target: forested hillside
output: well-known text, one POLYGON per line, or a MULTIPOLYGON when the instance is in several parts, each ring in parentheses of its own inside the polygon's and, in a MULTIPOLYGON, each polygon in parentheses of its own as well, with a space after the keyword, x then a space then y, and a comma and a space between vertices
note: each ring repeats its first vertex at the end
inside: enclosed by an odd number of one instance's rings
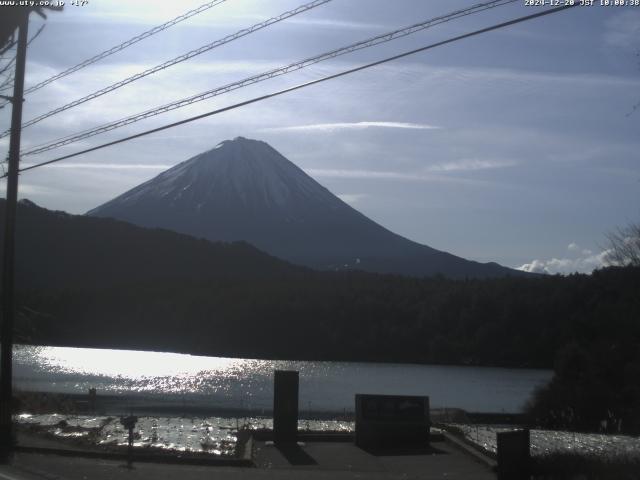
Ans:
POLYGON ((437 276, 422 279, 360 272, 317 272, 285 263, 244 244, 214 243, 162 230, 145 229, 113 220, 70 215, 23 203, 19 212, 17 274, 19 282, 19 315, 17 326, 19 341, 30 343, 163 350, 246 357, 381 361, 538 367, 552 367, 557 352, 570 343, 612 345, 627 349, 640 346, 640 267, 612 268, 585 275, 459 280, 437 276))

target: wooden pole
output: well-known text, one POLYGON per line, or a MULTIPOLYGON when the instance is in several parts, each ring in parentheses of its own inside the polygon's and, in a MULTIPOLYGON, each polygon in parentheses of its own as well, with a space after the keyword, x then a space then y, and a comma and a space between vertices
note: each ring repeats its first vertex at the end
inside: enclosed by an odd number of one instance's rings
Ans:
POLYGON ((7 195, 5 207, 5 221, 2 284, 2 323, 0 329, 0 459, 6 461, 11 453, 13 445, 12 404, 12 364, 14 319, 15 309, 14 286, 15 274, 14 270, 15 258, 15 233, 17 202, 19 161, 26 54, 29 10, 25 8, 20 17, 15 72, 14 89, 12 103, 11 133, 9 151, 7 181, 7 195))

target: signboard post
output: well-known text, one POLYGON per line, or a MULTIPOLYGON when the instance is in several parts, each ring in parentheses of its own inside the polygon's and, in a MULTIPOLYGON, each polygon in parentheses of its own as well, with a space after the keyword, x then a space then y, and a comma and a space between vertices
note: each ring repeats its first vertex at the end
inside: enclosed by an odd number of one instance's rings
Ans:
POLYGON ((295 443, 297 440, 298 414, 299 375, 297 371, 275 371, 274 378, 274 422, 273 426, 275 443, 295 443))

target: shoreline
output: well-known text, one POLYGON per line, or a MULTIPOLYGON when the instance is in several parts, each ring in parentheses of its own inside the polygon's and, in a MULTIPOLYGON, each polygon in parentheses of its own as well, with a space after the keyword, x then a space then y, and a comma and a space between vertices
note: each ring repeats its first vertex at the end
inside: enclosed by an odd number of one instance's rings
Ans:
MULTIPOLYGON (((122 394, 97 394, 93 407, 89 395, 84 393, 68 393, 20 390, 14 392, 14 413, 45 414, 107 415, 114 416, 135 414, 141 416, 202 417, 213 416, 218 417, 239 418, 255 417, 272 418, 273 408, 253 408, 207 404, 201 399, 195 402, 177 396, 173 398, 163 398, 161 394, 126 393, 122 394)), ((300 410, 299 417, 303 419, 316 420, 335 420, 354 421, 355 412, 347 410, 300 410)))
MULTIPOLYGON (((153 395, 138 393, 114 394, 97 394, 95 398, 95 407, 91 407, 89 394, 80 393, 66 393, 21 390, 14 393, 19 402, 18 412, 14 404, 14 413, 44 414, 49 413, 87 415, 103 415, 117 416, 134 414, 141 416, 197 417, 256 418, 271 419, 273 415, 273 408, 253 408, 207 404, 201 400, 197 402, 190 402, 177 396, 175 399, 163 398, 159 395, 153 395)), ((431 408, 431 422, 458 422, 513 425, 525 424, 525 414, 518 412, 485 412, 469 411, 459 408, 431 408)), ((355 411, 346 409, 338 410, 299 409, 299 420, 336 420, 350 422, 355 421, 355 411)))

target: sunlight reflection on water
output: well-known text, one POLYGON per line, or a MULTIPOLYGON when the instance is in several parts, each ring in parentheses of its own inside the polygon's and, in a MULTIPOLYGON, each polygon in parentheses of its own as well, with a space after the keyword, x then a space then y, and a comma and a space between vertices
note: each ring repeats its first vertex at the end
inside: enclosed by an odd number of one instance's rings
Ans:
POLYGON ((116 377, 124 377, 134 380, 140 380, 155 377, 170 377, 191 378, 195 375, 238 376, 249 370, 259 370, 266 361, 215 357, 208 357, 171 353, 125 350, 55 347, 37 347, 19 346, 14 355, 21 360, 31 356, 42 369, 58 373, 82 373, 92 375, 116 377))
POLYGON ((536 386, 546 383, 551 375, 551 371, 476 367, 336 362, 281 361, 211 357, 159 352, 57 347, 16 346, 14 352, 14 376, 17 387, 25 390, 82 393, 93 387, 100 392, 160 395, 192 403, 198 398, 209 405, 258 411, 271 408, 273 373, 276 369, 300 371, 300 412, 315 410, 332 411, 353 410, 354 393, 430 395, 432 407, 456 407, 474 411, 518 411, 536 386))

